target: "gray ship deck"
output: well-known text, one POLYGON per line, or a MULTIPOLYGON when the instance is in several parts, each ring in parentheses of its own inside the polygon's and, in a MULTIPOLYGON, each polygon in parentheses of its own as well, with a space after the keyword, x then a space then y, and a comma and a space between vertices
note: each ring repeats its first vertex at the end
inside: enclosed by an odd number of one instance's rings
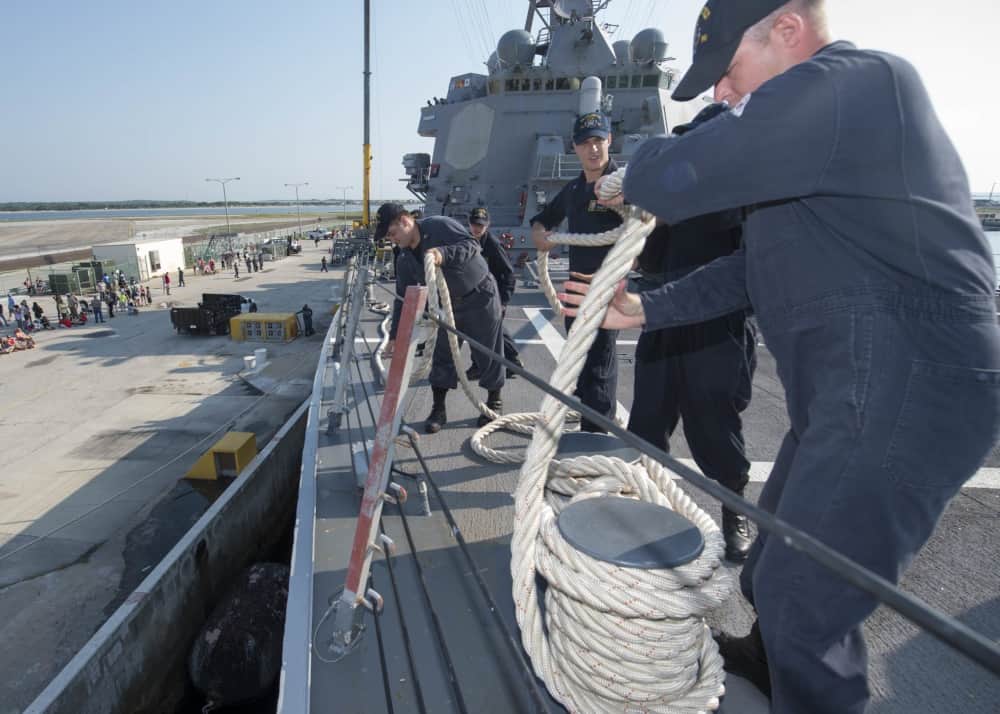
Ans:
MULTIPOLYGON (((479 591, 472 571, 461 554, 432 488, 430 517, 423 515, 413 480, 396 477, 412 493, 401 514, 396 506, 386 505, 381 523, 399 549, 393 558, 374 558, 371 583, 386 599, 381 617, 365 616, 366 631, 357 649, 337 663, 324 662, 331 627, 324 614, 344 581, 360 500, 350 459, 371 438, 382 395, 372 385, 368 354, 376 346, 378 317, 369 313, 363 319, 358 340, 351 410, 337 437, 326 436, 326 403, 317 403, 309 427, 317 432, 317 473, 304 473, 286 635, 280 711, 401 712, 433 711, 515 712, 545 710, 532 701, 524 675, 479 591)), ((996 568, 1000 539, 995 527, 1000 510, 999 455, 996 449, 986 466, 952 503, 933 538, 906 575, 902 587, 990 637, 1000 638, 1000 569, 996 568)), ((481 462, 466 445, 475 428, 475 412, 459 391, 448 397, 449 422, 441 434, 420 437, 420 448, 469 545, 477 568, 519 644, 511 596, 509 543, 514 511, 512 495, 519 469, 481 462)), ((1000 699, 1000 681, 888 610, 881 609, 867 622, 874 713, 992 710, 1000 699)), ((746 441, 754 467, 748 497, 755 500, 787 426, 782 390, 769 353, 761 346, 752 402, 745 419, 746 441)), ((556 327, 539 291, 519 288, 507 317, 508 327, 520 343, 524 362, 539 375, 551 374, 564 332, 556 327)), ((504 390, 505 411, 536 411, 542 396, 523 380, 513 379, 504 390)), ((740 633, 749 627, 750 607, 737 595, 713 619, 712 625, 740 633)), ((636 332, 620 335, 619 403, 631 404, 631 363, 636 332)), ((425 385, 408 391, 404 419, 420 430, 430 404, 430 391, 425 385)), ((731 678, 723 711, 753 712, 756 691, 731 678)), ((420 467, 411 449, 397 449, 396 467, 414 475, 420 467)), ((324 401, 331 397, 332 365, 317 373, 324 401)), ((513 449, 528 443, 524 437, 499 434, 496 443, 513 449)), ((696 491, 691 494, 717 519, 719 506, 696 491)), ((678 457, 689 457, 680 429, 673 442, 678 457)), ((547 699, 549 711, 564 711, 547 699)))

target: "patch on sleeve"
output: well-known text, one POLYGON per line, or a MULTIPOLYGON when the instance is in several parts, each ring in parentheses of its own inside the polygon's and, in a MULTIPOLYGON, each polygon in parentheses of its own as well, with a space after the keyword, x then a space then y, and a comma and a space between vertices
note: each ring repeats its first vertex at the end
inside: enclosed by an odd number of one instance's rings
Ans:
POLYGON ((737 117, 741 117, 753 93, 748 93, 732 108, 731 113, 737 117))

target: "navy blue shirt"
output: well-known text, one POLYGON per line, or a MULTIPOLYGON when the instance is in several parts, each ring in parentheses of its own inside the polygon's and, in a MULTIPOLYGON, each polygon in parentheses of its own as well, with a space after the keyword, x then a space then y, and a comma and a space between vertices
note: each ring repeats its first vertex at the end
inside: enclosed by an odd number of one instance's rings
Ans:
MULTIPOLYGON (((404 296, 407 286, 424 284, 424 273, 423 260, 425 251, 430 248, 437 248, 443 254, 441 267, 449 290, 453 296, 460 297, 468 295, 490 277, 489 269, 481 253, 480 245, 462 224, 452 218, 444 216, 433 216, 416 221, 420 236, 420 243, 413 249, 401 249, 396 262, 396 295, 404 296)), ((403 302, 397 297, 394 303, 393 315, 389 339, 395 339, 403 302)))
POLYGON ((748 98, 741 111, 731 111, 679 137, 648 139, 631 158, 623 187, 626 198, 673 225, 691 217, 737 207, 750 207, 744 226, 744 249, 713 262, 682 280, 642 295, 648 330, 699 321, 744 308, 751 299, 761 326, 785 327, 815 319, 829 300, 852 304, 891 303, 904 293, 992 310, 994 272, 992 256, 974 212, 967 178, 955 149, 939 122, 916 70, 903 59, 884 53, 857 49, 849 42, 835 42, 763 85, 748 98))
POLYGON ((486 231, 480 240, 481 250, 490 271, 496 281, 499 291, 500 304, 506 307, 515 289, 516 279, 508 255, 499 242, 490 232, 486 231))
MULTIPOLYGON (((594 191, 594 184, 586 181, 585 175, 582 171, 579 176, 567 183, 544 209, 530 219, 530 224, 539 223, 547 230, 554 230, 567 218, 569 233, 593 234, 605 232, 621 225, 623 221, 617 212, 598 203, 594 191)), ((611 246, 569 246, 569 264, 570 270, 586 274, 597 272, 611 246)), ((612 159, 604 171, 605 175, 616 171, 618 167, 612 159)))

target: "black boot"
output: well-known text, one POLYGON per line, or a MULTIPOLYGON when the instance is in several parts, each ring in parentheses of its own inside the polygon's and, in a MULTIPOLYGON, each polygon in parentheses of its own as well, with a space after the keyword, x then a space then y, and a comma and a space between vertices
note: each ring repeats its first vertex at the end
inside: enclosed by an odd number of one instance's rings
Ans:
MULTIPOLYGON (((722 528, 726 547, 725 556, 726 560, 732 563, 743 563, 746 559, 752 543, 749 521, 747 517, 722 507, 722 528)), ((743 496, 743 488, 736 492, 739 496, 743 496)))
POLYGON ((767 657, 760 631, 759 622, 755 621, 749 634, 743 637, 736 637, 723 633, 715 637, 724 661, 724 667, 727 672, 740 676, 754 684, 766 697, 771 698, 771 689, 767 657))
POLYGON ((433 405, 424 427, 426 433, 431 434, 439 432, 444 424, 447 423, 447 417, 445 405, 445 401, 448 390, 445 388, 432 387, 433 399, 433 405))
MULTIPOLYGON (((502 413, 503 404, 499 389, 497 390, 490 390, 487 397, 486 406, 498 414, 502 413)), ((491 422, 493 420, 484 414, 477 419, 477 426, 482 427, 491 422)))

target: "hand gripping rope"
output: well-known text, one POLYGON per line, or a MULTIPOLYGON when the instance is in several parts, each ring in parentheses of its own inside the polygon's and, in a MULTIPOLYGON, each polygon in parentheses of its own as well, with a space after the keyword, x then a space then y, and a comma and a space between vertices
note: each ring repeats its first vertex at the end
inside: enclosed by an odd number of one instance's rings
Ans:
MULTIPOLYGON (((662 465, 644 456, 637 464, 602 456, 553 460, 568 408, 548 395, 542 404, 515 495, 515 517, 511 566, 514 600, 523 643, 535 669, 557 700, 572 712, 699 712, 716 710, 725 687, 722 660, 702 616, 719 605, 732 593, 733 579, 721 565, 725 545, 718 527, 673 481, 662 465), (632 569, 597 560, 574 549, 563 539, 555 519, 560 509, 573 500, 613 496, 633 498, 670 508, 694 523, 705 539, 704 551, 696 560, 674 569, 632 569), (536 573, 547 580, 544 615, 538 603, 536 573)), ((554 240, 582 245, 615 243, 593 281, 550 380, 556 389, 571 392, 618 282, 626 275, 654 224, 636 208, 623 209, 624 224, 614 231, 596 236, 557 236, 554 240)), ((619 178, 608 194, 620 192, 619 178)))

